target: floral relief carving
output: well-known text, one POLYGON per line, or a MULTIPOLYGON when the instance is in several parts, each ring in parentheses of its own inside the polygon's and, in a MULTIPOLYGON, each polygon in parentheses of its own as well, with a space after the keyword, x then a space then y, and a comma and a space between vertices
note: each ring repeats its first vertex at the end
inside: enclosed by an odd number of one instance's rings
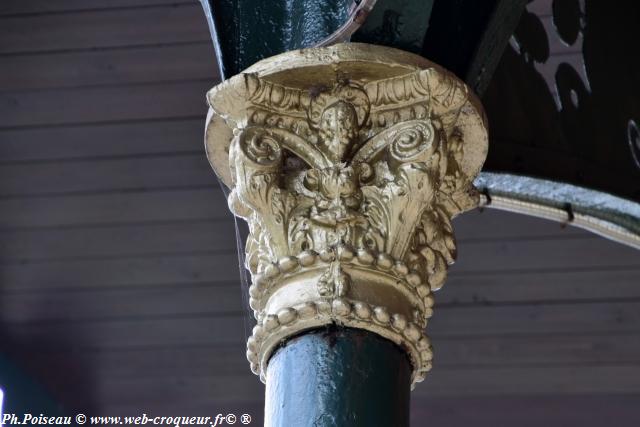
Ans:
MULTIPOLYGON (((252 74, 245 78, 249 103, 247 127, 239 128, 231 144, 230 159, 236 185, 230 197, 230 204, 236 214, 245 218, 261 236, 249 249, 248 258, 259 260, 251 268, 253 273, 264 270, 264 263, 274 263, 284 256, 295 255, 303 250, 323 251, 340 244, 387 253, 397 260, 433 264, 434 252, 448 262, 453 261, 453 248, 435 244, 434 237, 441 228, 451 229, 448 218, 476 201, 469 179, 459 172, 457 150, 451 151, 439 117, 432 113, 429 102, 429 69, 406 76, 363 85, 342 81, 316 94, 306 94, 301 90, 269 83, 252 74), (286 158, 294 158, 305 165, 291 177, 284 179, 286 158), (425 210, 439 209, 445 214, 423 216, 425 210), (373 107, 369 94, 375 94, 373 107), (373 122, 386 124, 374 127, 373 122)), ((449 92, 442 104, 451 104, 449 92)), ((426 276, 430 269, 421 269, 426 276)), ((456 148, 454 135, 452 146, 456 148)))
POLYGON ((249 222, 250 235, 246 245, 246 266, 252 274, 251 305, 259 322, 248 355, 253 369, 264 377, 264 365, 275 342, 298 330, 332 322, 372 330, 410 349, 415 370, 414 381, 420 381, 430 366, 431 353, 420 332, 433 310, 432 290, 439 289, 445 281, 447 265, 453 262, 457 251, 450 218, 477 205, 478 195, 471 183, 487 149, 480 146, 480 157, 470 170, 464 135, 471 129, 487 140, 482 114, 470 101, 466 86, 444 71, 432 67, 387 75, 352 78, 337 72, 329 79, 324 72, 316 85, 311 77, 293 73, 292 83, 251 72, 243 73, 212 89, 209 95, 213 127, 224 122, 229 136, 226 168, 218 158, 210 159, 219 173, 228 173, 229 205, 233 213, 249 222), (309 83, 301 84, 295 79, 308 79, 309 83))

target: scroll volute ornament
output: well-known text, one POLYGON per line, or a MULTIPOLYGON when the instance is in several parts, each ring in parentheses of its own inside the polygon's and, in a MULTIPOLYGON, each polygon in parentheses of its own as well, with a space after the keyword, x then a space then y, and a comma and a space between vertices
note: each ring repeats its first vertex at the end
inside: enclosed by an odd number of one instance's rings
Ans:
POLYGON ((260 62, 212 89, 208 95, 210 108, 206 138, 207 156, 221 180, 231 188, 228 203, 234 214, 248 221, 250 232, 246 246, 246 267, 251 271, 250 304, 258 321, 246 351, 252 370, 264 379, 269 356, 283 340, 301 331, 333 323, 372 331, 402 346, 412 359, 414 382, 421 381, 431 366, 432 355, 429 340, 423 333, 434 304, 432 292, 442 286, 456 250, 450 218, 477 205, 478 195, 472 184, 487 154, 487 130, 482 108, 466 86, 448 72, 418 56, 393 49, 360 44, 345 44, 290 52, 260 62))

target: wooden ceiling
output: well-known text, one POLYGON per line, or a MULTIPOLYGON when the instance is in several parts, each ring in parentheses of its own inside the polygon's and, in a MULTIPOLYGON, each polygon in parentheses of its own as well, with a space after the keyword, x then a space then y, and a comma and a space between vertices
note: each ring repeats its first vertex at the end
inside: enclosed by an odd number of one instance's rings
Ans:
MULTIPOLYGON (((3 0, 0 4, 0 350, 40 383, 71 412, 81 410, 93 414, 199 415, 231 412, 252 414, 256 426, 261 422, 263 385, 250 372, 244 357, 244 341, 251 326, 237 262, 235 224, 203 152, 204 92, 217 82, 213 51, 200 5, 194 0, 3 0)), ((460 255, 443 290, 437 294, 436 314, 428 329, 435 346, 435 370, 412 394, 412 425, 475 426, 602 426, 637 426, 640 419, 640 256, 635 251, 582 231, 527 217, 487 210, 473 212, 455 220, 460 255)))

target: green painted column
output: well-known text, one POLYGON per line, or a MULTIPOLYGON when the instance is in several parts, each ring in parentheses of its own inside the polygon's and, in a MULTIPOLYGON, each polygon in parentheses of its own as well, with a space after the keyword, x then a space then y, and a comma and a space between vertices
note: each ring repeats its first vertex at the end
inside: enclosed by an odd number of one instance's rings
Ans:
POLYGON ((290 340, 272 356, 268 368, 265 413, 265 426, 272 427, 387 427, 409 427, 409 414, 411 365, 405 351, 386 339, 367 331, 347 328, 329 327, 304 334, 290 340))

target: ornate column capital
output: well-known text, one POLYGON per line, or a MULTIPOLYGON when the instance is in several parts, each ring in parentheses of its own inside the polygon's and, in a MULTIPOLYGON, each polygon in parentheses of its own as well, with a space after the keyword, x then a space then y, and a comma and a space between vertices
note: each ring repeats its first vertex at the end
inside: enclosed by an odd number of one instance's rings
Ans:
POLYGON ((250 233, 246 246, 246 267, 251 271, 250 304, 258 321, 248 342, 247 354, 252 370, 264 380, 269 357, 282 341, 302 331, 333 323, 374 332, 405 348, 412 362, 414 383, 422 380, 431 366, 431 344, 423 333, 434 304, 432 292, 440 288, 455 257, 455 241, 451 224, 452 217, 477 205, 478 195, 472 184, 487 154, 487 127, 481 105, 464 84, 448 72, 421 57, 390 48, 359 44, 340 44, 335 46, 292 51, 262 61, 212 89, 207 96, 210 107, 206 135, 207 156, 221 180, 232 190, 228 200, 232 212, 248 221, 250 233))

